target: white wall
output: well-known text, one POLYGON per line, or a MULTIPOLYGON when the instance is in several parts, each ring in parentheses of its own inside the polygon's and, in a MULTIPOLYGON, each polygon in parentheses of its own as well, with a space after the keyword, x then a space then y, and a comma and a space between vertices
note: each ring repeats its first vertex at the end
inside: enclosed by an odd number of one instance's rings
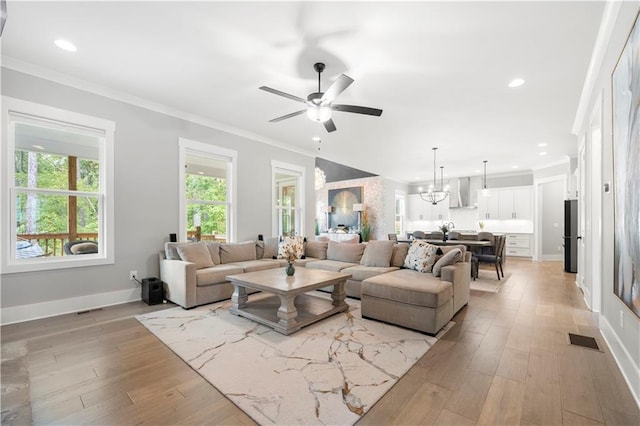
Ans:
POLYGON ((137 270, 140 277, 159 276, 158 252, 170 233, 178 232, 178 138, 182 137, 238 151, 237 240, 256 239, 258 234, 270 235, 271 231, 271 160, 278 160, 306 168, 305 235, 313 235, 315 213, 314 158, 174 117, 8 69, 2 67, 2 95, 13 97, 106 119, 116 122, 115 151, 115 265, 2 275, 1 302, 3 323, 115 303, 141 298, 139 286, 128 279, 128 271, 137 270))
MULTIPOLYGON (((591 228, 591 233, 600 226, 602 236, 600 244, 601 259, 586 259, 587 263, 601 261, 601 276, 592 276, 591 268, 585 268, 585 272, 591 280, 598 281, 601 285, 601 299, 600 328, 612 351, 639 405, 640 405, 640 319, 629 310, 613 293, 614 213, 613 191, 601 193, 602 199, 601 217, 592 217, 596 223, 591 228)), ((601 190, 603 182, 613 183, 612 136, 612 107, 611 76, 640 8, 639 2, 625 2, 615 4, 614 10, 619 8, 619 14, 614 14, 615 25, 608 43, 604 45, 604 51, 601 63, 596 64, 595 73, 595 84, 586 103, 582 120, 578 124, 578 136, 589 135, 590 119, 591 112, 597 108, 596 102, 602 98, 602 145, 600 151, 592 154, 602 160, 598 165, 588 164, 586 170, 587 179, 598 172, 594 167, 601 167, 602 181, 598 183, 601 190)), ((595 235, 589 235, 596 241, 595 235)))

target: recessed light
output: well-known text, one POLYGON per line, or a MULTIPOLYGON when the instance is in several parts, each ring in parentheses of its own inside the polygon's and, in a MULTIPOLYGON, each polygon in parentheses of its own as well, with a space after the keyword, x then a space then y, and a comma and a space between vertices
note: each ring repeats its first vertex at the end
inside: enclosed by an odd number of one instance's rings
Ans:
POLYGON ((546 147, 548 144, 545 142, 541 142, 543 143, 540 143, 536 146, 541 147, 546 147))
POLYGON ((515 88, 521 86, 525 83, 525 80, 521 78, 515 78, 517 79, 513 79, 508 85, 508 87, 513 88, 515 88))
POLYGON ((547 152, 543 152, 545 151, 541 152, 538 154, 541 156, 547 155, 547 152))
POLYGON ((418 191, 421 192, 423 191, 423 187, 419 186, 421 187, 418 187, 418 191))
POLYGON ((512 168, 515 169, 519 168, 519 166, 515 165, 513 165, 512 168))
POLYGON ((72 43, 66 40, 62 39, 58 39, 54 41, 55 45, 61 49, 71 52, 75 52, 77 51, 77 47, 72 43))
POLYGON ((31 146, 34 148, 40 150, 44 150, 45 148, 41 145, 35 145, 35 144, 31 146))
POLYGON ((315 142, 320 142, 321 140, 321 138, 317 136, 315 136, 311 139, 315 142))

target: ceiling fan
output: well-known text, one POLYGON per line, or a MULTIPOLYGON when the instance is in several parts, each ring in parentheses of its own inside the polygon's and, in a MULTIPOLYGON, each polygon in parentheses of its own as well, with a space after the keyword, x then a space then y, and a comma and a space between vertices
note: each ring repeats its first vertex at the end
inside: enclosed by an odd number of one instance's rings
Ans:
POLYGON ((302 98, 262 85, 259 89, 303 103, 307 105, 306 109, 298 111, 278 117, 268 121, 271 122, 276 122, 300 115, 306 112, 311 121, 322 122, 327 132, 332 132, 337 129, 331 117, 332 111, 337 111, 354 113, 377 116, 382 115, 382 110, 368 107, 348 105, 333 104, 334 99, 355 81, 353 79, 342 73, 325 92, 322 92, 320 84, 321 74, 325 68, 325 63, 314 63, 314 69, 318 74, 318 91, 308 95, 306 100, 302 98))

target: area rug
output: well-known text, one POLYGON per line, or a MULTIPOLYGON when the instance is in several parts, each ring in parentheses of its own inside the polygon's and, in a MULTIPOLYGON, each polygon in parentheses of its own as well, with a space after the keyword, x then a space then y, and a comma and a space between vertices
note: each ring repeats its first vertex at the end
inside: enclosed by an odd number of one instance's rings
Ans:
POLYGON ((267 327, 229 313, 231 302, 227 301, 188 310, 176 308, 140 315, 135 317, 175 353, 259 424, 353 424, 365 413, 418 361, 453 324, 449 324, 435 337, 379 322, 360 318, 360 301, 347 299, 351 310, 330 317, 288 336, 282 335, 267 327))
POLYGON ((471 279, 471 284, 470 286, 471 290, 481 291, 485 292, 498 293, 510 277, 510 273, 505 273, 505 277, 498 280, 495 270, 483 270, 479 270, 479 277, 475 280, 471 279))

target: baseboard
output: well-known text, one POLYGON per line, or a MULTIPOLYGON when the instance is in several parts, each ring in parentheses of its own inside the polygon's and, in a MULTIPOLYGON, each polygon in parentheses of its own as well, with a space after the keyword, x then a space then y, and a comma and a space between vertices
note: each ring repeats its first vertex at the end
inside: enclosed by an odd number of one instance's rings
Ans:
POLYGON ((550 255, 541 255, 540 258, 541 261, 563 261, 564 259, 563 255, 557 255, 554 254, 550 255))
POLYGON ((12 307, 3 308, 1 314, 0 324, 5 325, 44 318, 87 310, 141 300, 141 294, 140 289, 130 289, 106 293, 102 293, 72 298, 12 307))
POLYGON ((638 407, 640 408, 640 366, 636 365, 632 357, 615 332, 611 325, 603 315, 599 315, 599 326, 601 334, 620 370, 633 396, 638 407))

